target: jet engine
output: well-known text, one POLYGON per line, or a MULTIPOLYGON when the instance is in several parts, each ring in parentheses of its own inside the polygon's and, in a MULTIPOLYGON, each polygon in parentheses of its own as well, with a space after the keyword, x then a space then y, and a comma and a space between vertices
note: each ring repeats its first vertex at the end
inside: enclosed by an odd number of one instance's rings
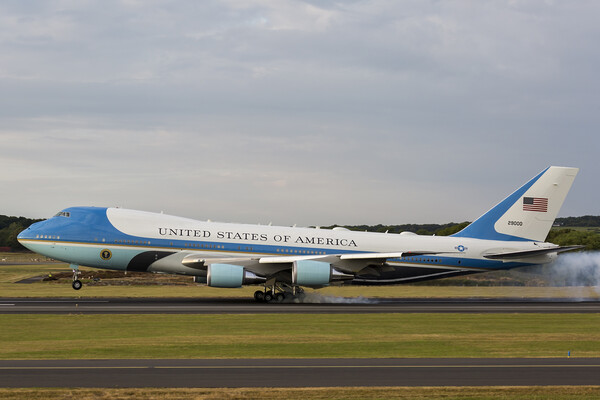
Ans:
POLYGON ((294 262, 292 268, 292 282, 294 285, 309 286, 323 286, 335 281, 352 280, 355 276, 339 271, 330 264, 325 262, 312 260, 300 260, 294 262))
POLYGON ((210 264, 207 269, 206 284, 211 287, 232 288, 237 288, 247 284, 259 284, 265 282, 265 278, 257 275, 250 271, 245 270, 242 266, 227 264, 210 264))

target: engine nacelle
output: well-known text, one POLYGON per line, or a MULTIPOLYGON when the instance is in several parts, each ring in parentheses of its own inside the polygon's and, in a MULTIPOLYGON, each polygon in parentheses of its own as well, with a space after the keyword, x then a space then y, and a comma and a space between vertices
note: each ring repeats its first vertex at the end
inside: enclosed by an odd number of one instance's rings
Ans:
POLYGON ((312 260, 300 260, 293 263, 292 272, 292 283, 296 285, 307 286, 323 286, 335 281, 350 280, 355 277, 352 275, 346 274, 332 267, 331 264, 325 262, 312 260))
POLYGON ((246 271, 242 266, 227 264, 209 264, 207 270, 206 282, 208 286, 226 288, 238 288, 245 284, 257 284, 265 282, 265 278, 258 276, 250 271, 246 271))

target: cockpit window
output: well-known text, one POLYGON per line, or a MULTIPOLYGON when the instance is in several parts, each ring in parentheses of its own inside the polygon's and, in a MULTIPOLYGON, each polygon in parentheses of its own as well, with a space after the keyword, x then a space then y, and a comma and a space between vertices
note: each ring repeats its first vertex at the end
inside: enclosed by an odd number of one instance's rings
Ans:
POLYGON ((60 216, 65 217, 70 217, 70 212, 60 211, 62 212, 58 212, 55 216, 56 217, 60 216))

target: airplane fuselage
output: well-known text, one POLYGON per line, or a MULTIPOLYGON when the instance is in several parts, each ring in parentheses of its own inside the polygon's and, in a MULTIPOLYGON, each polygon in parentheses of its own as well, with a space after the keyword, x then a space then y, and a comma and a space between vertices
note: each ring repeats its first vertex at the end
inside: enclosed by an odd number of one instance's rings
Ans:
POLYGON ((422 236, 407 232, 395 234, 356 232, 342 228, 326 229, 266 226, 201 221, 162 214, 115 208, 79 207, 67 208, 48 220, 34 224, 19 234, 18 239, 26 247, 41 254, 70 263, 74 271, 73 288, 77 290, 82 287, 77 271, 79 265, 107 269, 182 274, 194 276, 194 281, 212 286, 232 288, 250 284, 264 284, 264 291, 259 290, 253 295, 257 301, 283 300, 288 293, 294 296, 302 292, 302 286, 320 287, 335 283, 387 284, 412 282, 552 262, 560 252, 572 250, 580 246, 561 247, 544 241, 577 173, 577 168, 551 166, 545 169, 461 231, 449 237, 422 236))
MULTIPOLYGON (((550 245, 532 241, 502 241, 455 237, 423 236, 410 233, 393 234, 351 231, 341 228, 330 229, 281 227, 201 221, 162 214, 115 208, 73 207, 64 210, 50 219, 33 225, 19 236, 19 240, 31 250, 55 259, 74 264, 106 269, 172 273, 196 276, 206 274, 201 269, 184 265, 181 260, 191 255, 209 259, 282 257, 287 256, 305 256, 309 257, 346 254, 371 253, 392 253, 405 252, 406 256, 390 258, 386 261, 387 266, 413 268, 431 268, 431 277, 453 276, 458 272, 478 272, 551 262, 557 254, 548 254, 524 260, 499 261, 485 258, 486 253, 535 249, 550 245), (421 250, 430 254, 410 255, 421 250)), ((391 268, 385 274, 374 277, 356 275, 355 282, 388 283, 422 280, 424 276, 396 276, 391 268)))

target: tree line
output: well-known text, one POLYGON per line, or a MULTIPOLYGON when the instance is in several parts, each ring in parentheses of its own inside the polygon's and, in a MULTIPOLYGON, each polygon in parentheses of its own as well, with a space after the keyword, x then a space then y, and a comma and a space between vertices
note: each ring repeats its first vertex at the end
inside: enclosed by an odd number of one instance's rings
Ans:
POLYGON ((36 222, 42 221, 42 219, 31 219, 23 217, 19 217, 0 215, 0 247, 8 247, 15 251, 20 251, 26 249, 18 242, 17 238, 18 234, 32 224, 36 222))
MULTIPOLYGON (((575 217, 557 218, 553 227, 547 236, 546 241, 562 246, 575 245, 585 245, 584 250, 600 250, 600 216, 584 216, 580 217, 575 217)), ((462 222, 460 223, 436 224, 413 224, 391 225, 334 225, 326 228, 332 228, 338 226, 346 228, 350 230, 357 231, 399 233, 404 231, 408 231, 423 235, 447 236, 458 232, 467 226, 471 222, 462 222)))
POLYGON ((573 217, 564 217, 556 218, 554 225, 556 226, 573 227, 600 227, 600 216, 585 215, 587 216, 573 217))
POLYGON ((469 222, 440 224, 412 224, 390 225, 384 225, 380 224, 376 225, 334 225, 320 228, 329 229, 336 227, 342 227, 354 231, 362 231, 384 233, 390 233, 413 232, 419 235, 425 235, 448 236, 461 230, 469 224, 469 222))

